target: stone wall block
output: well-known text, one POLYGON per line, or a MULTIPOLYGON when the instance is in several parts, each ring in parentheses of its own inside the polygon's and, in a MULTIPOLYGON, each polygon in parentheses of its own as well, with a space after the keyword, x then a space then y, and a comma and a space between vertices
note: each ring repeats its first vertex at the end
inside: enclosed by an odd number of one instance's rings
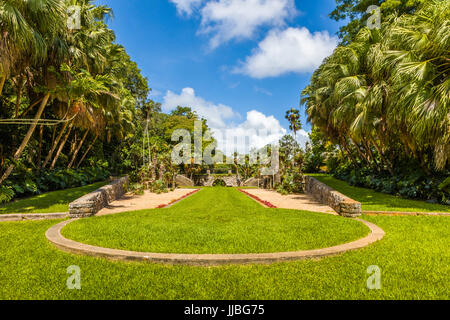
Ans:
POLYGON ((119 179, 80 198, 69 204, 69 216, 72 218, 81 218, 88 217, 94 215, 102 209, 107 206, 112 202, 122 197, 126 192, 129 182, 129 176, 124 177, 119 179))
POLYGON ((310 194, 318 201, 323 204, 327 205, 334 209, 339 215, 346 217, 356 217, 361 216, 361 203, 358 202, 342 194, 312 177, 306 175, 305 180, 305 191, 310 194))

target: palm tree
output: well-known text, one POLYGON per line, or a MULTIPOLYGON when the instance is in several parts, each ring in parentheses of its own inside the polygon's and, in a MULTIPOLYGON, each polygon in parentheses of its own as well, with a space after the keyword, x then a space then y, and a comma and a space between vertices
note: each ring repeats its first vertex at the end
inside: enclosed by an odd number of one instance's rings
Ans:
POLYGON ((294 133, 294 137, 296 140, 296 135, 299 130, 301 130, 302 127, 300 119, 300 114, 299 110, 293 108, 286 112, 286 114, 285 118, 289 121, 290 125, 290 131, 291 129, 294 133))
POLYGON ((60 52, 61 45, 57 40, 62 33, 65 21, 65 13, 63 4, 57 0, 41 0, 39 7, 32 1, 17 1, 7 0, 0 3, 0 40, 1 52, 9 54, 0 56, 1 73, 0 80, 1 91, 8 75, 21 75, 27 67, 33 67, 41 70, 38 84, 44 87, 40 100, 40 104, 28 131, 14 155, 13 160, 0 179, 0 185, 6 180, 13 170, 17 161, 22 154, 35 130, 47 104, 51 99, 51 92, 56 86, 54 68, 61 60, 56 51, 60 52))
POLYGON ((313 75, 310 85, 303 91, 302 103, 306 104, 308 119, 333 142, 338 144, 355 165, 363 164, 393 173, 395 159, 407 159, 412 156, 428 174, 432 169, 427 154, 434 154, 434 166, 436 170, 444 169, 449 159, 450 151, 449 94, 449 64, 448 55, 450 42, 447 30, 449 25, 448 14, 450 7, 448 2, 432 1, 416 14, 386 17, 381 30, 362 29, 351 44, 339 47, 325 61, 313 75))

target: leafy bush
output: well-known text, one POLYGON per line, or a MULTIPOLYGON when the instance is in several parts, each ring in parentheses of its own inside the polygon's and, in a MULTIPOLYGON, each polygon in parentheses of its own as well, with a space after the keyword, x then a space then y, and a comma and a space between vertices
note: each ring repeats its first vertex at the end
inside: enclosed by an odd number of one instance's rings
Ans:
POLYGON ((226 185, 225 181, 221 179, 218 179, 214 181, 213 186, 214 187, 226 187, 226 185))
POLYGON ((150 191, 157 194, 166 193, 168 193, 168 189, 166 186, 165 182, 160 180, 156 180, 156 181, 150 184, 149 187, 150 191))
POLYGON ((0 194, 1 202, 7 202, 16 197, 22 197, 40 194, 47 192, 83 186, 108 179, 110 175, 109 171, 103 167, 90 167, 78 169, 59 169, 51 171, 47 170, 41 171, 38 175, 30 169, 19 166, 0 189, 0 194))
POLYGON ((446 175, 429 175, 417 168, 417 166, 410 166, 413 170, 404 169, 403 172, 396 172, 394 176, 376 171, 372 171, 367 168, 354 169, 349 163, 343 163, 332 172, 335 177, 348 183, 353 186, 369 188, 383 193, 390 194, 407 198, 433 201, 440 202, 444 204, 448 204, 450 197, 449 187, 450 183, 450 178, 446 175))
POLYGON ((15 194, 11 187, 4 186, 0 186, 0 204, 9 202, 10 201, 14 198, 15 194))
POLYGON ((143 195, 145 190, 145 186, 143 184, 137 183, 131 183, 128 187, 128 191, 136 195, 143 195))
POLYGON ((292 170, 287 172, 282 178, 282 182, 281 184, 277 186, 277 192, 278 192, 284 195, 292 194, 296 194, 303 193, 304 191, 304 183, 303 185, 304 178, 300 171, 295 169, 292 170))

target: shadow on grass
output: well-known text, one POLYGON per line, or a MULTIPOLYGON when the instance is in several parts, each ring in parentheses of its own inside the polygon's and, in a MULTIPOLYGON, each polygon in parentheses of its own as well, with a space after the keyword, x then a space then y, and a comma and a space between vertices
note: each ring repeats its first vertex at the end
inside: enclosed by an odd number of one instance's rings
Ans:
POLYGON ((322 174, 309 174, 313 177, 345 195, 353 199, 362 203, 362 209, 365 211, 388 211, 411 212, 450 212, 450 206, 435 204, 431 204, 423 201, 407 199, 391 195, 378 192, 365 188, 351 186, 346 182, 334 178, 330 175, 322 174))
POLYGON ((106 182, 100 182, 78 188, 74 188, 46 193, 41 195, 35 196, 29 198, 21 199, 11 202, 0 207, 0 214, 21 213, 52 213, 67 212, 69 203, 70 203, 86 194, 96 190, 106 184, 106 182))

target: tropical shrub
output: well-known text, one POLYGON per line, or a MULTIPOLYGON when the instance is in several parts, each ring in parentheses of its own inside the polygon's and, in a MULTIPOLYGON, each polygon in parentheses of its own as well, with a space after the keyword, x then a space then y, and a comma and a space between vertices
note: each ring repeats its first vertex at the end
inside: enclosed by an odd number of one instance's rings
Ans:
POLYGON ((97 182, 107 180, 111 174, 105 167, 90 167, 78 169, 59 169, 50 171, 48 170, 42 171, 37 176, 33 171, 22 166, 18 166, 17 169, 1 187, 0 194, 1 202, 8 202, 15 198, 20 197, 30 196, 46 192, 78 187, 83 186, 97 182))
POLYGON ((4 186, 0 186, 0 204, 9 202, 13 199, 15 194, 11 187, 4 186))
POLYGON ((429 175, 422 170, 418 169, 400 172, 396 172, 395 175, 385 174, 365 168, 354 169, 351 164, 347 163, 341 165, 332 172, 335 177, 348 183, 353 186, 369 188, 380 192, 400 196, 406 198, 423 200, 437 202, 444 204, 449 204, 450 196, 448 185, 450 181, 448 177, 449 173, 441 175, 429 175))
POLYGON ((159 194, 164 193, 168 193, 169 191, 164 181, 160 180, 157 180, 150 184, 149 185, 149 190, 154 193, 159 194))
POLYGON ((130 183, 130 185, 128 187, 128 191, 136 195, 143 195, 145 190, 145 185, 138 183, 130 183))
POLYGON ((277 187, 277 192, 278 192, 284 195, 292 194, 296 194, 303 193, 304 191, 304 177, 298 169, 293 169, 289 171, 282 177, 282 182, 277 187))
POLYGON ((221 179, 218 179, 213 182, 213 187, 226 187, 226 185, 225 181, 221 179))

